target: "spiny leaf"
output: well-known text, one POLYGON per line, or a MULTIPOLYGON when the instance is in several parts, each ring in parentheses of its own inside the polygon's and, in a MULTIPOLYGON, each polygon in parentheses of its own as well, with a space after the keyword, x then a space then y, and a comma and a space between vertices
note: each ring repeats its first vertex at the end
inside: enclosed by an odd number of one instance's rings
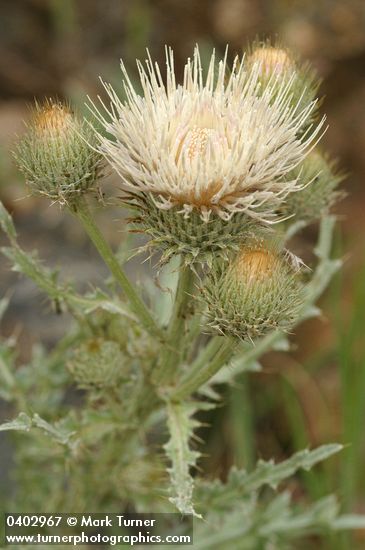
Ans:
POLYGON ((365 516, 355 515, 339 515, 339 506, 335 496, 330 495, 323 498, 304 509, 295 505, 291 500, 291 496, 287 491, 274 497, 264 505, 257 501, 251 499, 247 505, 243 507, 239 504, 218 519, 214 511, 213 504, 210 514, 205 518, 206 522, 200 522, 195 525, 194 538, 194 547, 198 550, 219 550, 223 548, 234 548, 245 550, 256 548, 271 548, 276 549, 293 548, 292 541, 298 538, 325 531, 330 532, 358 528, 365 528, 365 516))
POLYGON ((98 309, 100 309, 112 314, 117 314, 121 316, 127 317, 132 320, 136 321, 136 317, 129 310, 126 305, 116 298, 113 297, 113 302, 108 295, 100 290, 96 290, 95 292, 82 296, 74 295, 72 299, 73 303, 81 308, 86 315, 98 309))
POLYGON ((263 536, 267 537, 273 534, 283 534, 287 537, 296 537, 312 531, 321 527, 326 527, 330 528, 332 523, 339 513, 339 505, 334 495, 329 495, 310 505, 308 509, 302 512, 295 512, 290 505, 290 499, 288 496, 288 505, 286 510, 275 513, 276 505, 275 501, 278 497, 270 504, 265 515, 265 520, 258 529, 259 536, 263 536))
POLYGON ((33 428, 39 428, 42 432, 50 437, 55 441, 65 446, 74 447, 75 441, 72 441, 72 437, 75 435, 75 431, 68 431, 57 424, 53 425, 41 418, 38 414, 34 414, 32 417, 22 412, 18 416, 17 418, 12 421, 7 422, 0 425, 0 431, 5 431, 9 430, 18 431, 24 431, 28 432, 33 428))
POLYGON ((13 421, 6 422, 0 425, 0 431, 14 430, 15 431, 29 431, 32 425, 32 421, 30 417, 24 413, 20 413, 16 419, 12 420, 13 421))
POLYGON ((38 428, 42 430, 45 434, 49 436, 53 439, 60 444, 69 446, 71 442, 71 438, 75 435, 75 431, 68 431, 63 428, 59 424, 52 425, 43 419, 37 414, 34 414, 32 420, 33 426, 38 428))
POLYGON ((40 260, 35 252, 24 252, 19 246, 14 243, 12 247, 3 247, 1 251, 12 263, 12 270, 24 274, 35 282, 37 286, 47 293, 52 299, 63 299, 66 290, 57 284, 57 272, 49 269, 42 266, 40 260))
POLYGON ((294 474, 297 470, 301 469, 310 470, 315 464, 328 458, 342 449, 342 445, 338 444, 328 444, 313 450, 306 449, 295 454, 290 458, 276 465, 273 461, 259 461, 256 467, 251 473, 233 468, 231 470, 226 484, 221 483, 218 479, 212 482, 202 482, 197 489, 197 499, 201 498, 203 502, 211 502, 213 506, 224 509, 228 508, 241 499, 251 493, 259 490, 262 486, 267 485, 276 488, 278 484, 294 474))
POLYGON ((2 247, 1 252, 11 261, 13 271, 19 272, 33 280, 39 288, 45 292, 51 299, 66 303, 70 309, 80 311, 85 314, 89 314, 97 309, 102 309, 105 311, 129 317, 131 320, 135 320, 135 316, 129 311, 127 307, 118 300, 111 301, 108 295, 100 291, 95 291, 94 293, 83 296, 78 295, 69 284, 62 284, 58 282, 58 272, 43 266, 36 252, 26 252, 17 244, 15 230, 12 232, 13 227, 10 215, 3 208, 1 212, 5 220, 1 223, 9 226, 7 233, 11 241, 12 247, 2 247))
POLYGON ((260 372, 262 368, 259 362, 255 361, 250 362, 246 363, 242 361, 236 361, 233 359, 231 363, 225 366, 219 371, 218 371, 210 381, 209 384, 218 384, 229 383, 233 382, 236 377, 240 374, 246 372, 260 372))
MULTIPOLYGON (((309 471, 314 465, 328 458, 334 454, 342 450, 343 446, 339 444, 328 444, 313 450, 306 449, 298 452, 288 459, 278 464, 274 464, 273 461, 259 461, 255 470, 251 473, 244 476, 243 485, 247 491, 256 490, 266 484, 274 488, 283 480, 293 475, 297 470, 302 469, 309 471)), ((239 471, 231 471, 232 480, 237 482, 240 477, 239 471)))
POLYGON ((238 375, 245 372, 260 372, 262 368, 259 362, 255 361, 247 363, 240 361, 235 362, 234 358, 231 363, 225 365, 205 384, 199 389, 199 394, 206 397, 217 404, 221 399, 221 395, 216 391, 215 386, 223 384, 232 384, 238 375))
POLYGON ((193 505, 193 497, 194 481, 190 474, 190 468, 195 466, 199 453, 190 449, 189 443, 193 435, 194 428, 199 424, 192 418, 197 408, 191 403, 168 403, 167 408, 168 417, 167 422, 170 435, 170 439, 164 448, 168 457, 171 461, 171 466, 168 470, 170 477, 172 488, 172 495, 169 500, 173 503, 182 514, 191 514, 200 517, 196 512, 193 505))

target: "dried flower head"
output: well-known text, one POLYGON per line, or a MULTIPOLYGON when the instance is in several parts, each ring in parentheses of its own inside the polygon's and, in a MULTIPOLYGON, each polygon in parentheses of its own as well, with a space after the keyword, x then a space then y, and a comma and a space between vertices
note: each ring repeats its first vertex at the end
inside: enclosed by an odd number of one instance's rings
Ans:
POLYGON ((49 100, 42 106, 36 104, 32 119, 28 127, 28 131, 18 144, 14 154, 17 163, 33 193, 44 195, 63 204, 72 202, 79 194, 87 191, 95 185, 101 174, 102 160, 101 155, 93 150, 88 143, 95 143, 95 136, 90 127, 76 116, 67 105, 49 100))
POLYGON ((187 215, 195 209, 206 222, 213 213, 226 220, 238 212, 259 221, 270 222, 275 220, 277 208, 289 193, 298 190, 299 182, 283 177, 301 162, 321 131, 323 120, 310 135, 299 135, 315 106, 314 101, 301 110, 291 104, 291 79, 274 88, 267 85, 262 91, 260 80, 261 64, 246 65, 235 58, 231 72, 228 76, 226 57, 219 62, 217 70, 214 52, 205 79, 197 47, 193 59, 186 62, 183 85, 178 85, 175 80, 173 55, 171 49, 167 51, 166 85, 163 81, 158 65, 148 58, 145 69, 139 61, 138 66, 144 97, 137 94, 122 63, 127 102, 122 102, 110 84, 104 84, 110 99, 110 109, 104 105, 106 116, 93 104, 92 110, 107 132, 108 138, 99 133, 99 150, 110 162, 122 178, 124 189, 138 196, 145 195, 162 210, 177 208, 187 215))
POLYGON ((292 324, 298 314, 298 310, 302 302, 302 288, 298 279, 298 270, 294 268, 289 259, 274 246, 265 244, 261 242, 255 242, 250 246, 245 246, 230 264, 221 263, 210 273, 202 290, 203 300, 207 306, 208 326, 220 333, 244 339, 252 339, 262 335, 271 330, 278 328, 285 330, 292 324))

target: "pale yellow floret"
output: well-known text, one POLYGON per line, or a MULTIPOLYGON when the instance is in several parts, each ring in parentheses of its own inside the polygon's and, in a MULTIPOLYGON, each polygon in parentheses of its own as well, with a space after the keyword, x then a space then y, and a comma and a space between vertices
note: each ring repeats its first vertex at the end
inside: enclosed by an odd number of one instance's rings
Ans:
POLYGON ((284 72, 293 72, 295 69, 295 64, 292 58, 288 52, 281 48, 277 48, 270 46, 263 46, 254 50, 248 59, 248 62, 252 64, 259 63, 261 72, 264 76, 269 77, 274 74, 278 75, 284 72))
POLYGON ((37 110, 35 113, 33 122, 35 131, 40 135, 46 133, 51 133, 53 132, 59 134, 68 130, 75 120, 72 113, 68 107, 60 103, 53 103, 49 102, 37 110))
POLYGON ((236 259, 234 265, 234 270, 236 277, 243 280, 247 283, 254 283, 258 281, 262 281, 270 278, 278 267, 281 261, 278 256, 274 252, 264 249, 251 249, 249 250, 242 250, 236 259))

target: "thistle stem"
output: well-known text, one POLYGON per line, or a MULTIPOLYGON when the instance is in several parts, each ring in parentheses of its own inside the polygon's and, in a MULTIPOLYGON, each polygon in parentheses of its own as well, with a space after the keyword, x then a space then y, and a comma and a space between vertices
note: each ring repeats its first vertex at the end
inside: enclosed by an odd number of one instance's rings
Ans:
POLYGON ((168 329, 167 340, 161 359, 157 366, 155 371, 152 376, 152 380, 155 384, 168 383, 170 379, 172 371, 181 357, 183 352, 181 345, 184 339, 185 333, 185 328, 187 313, 187 308, 193 285, 194 279, 193 273, 189 266, 181 265, 178 282, 176 290, 174 304, 168 329))
POLYGON ((189 369, 176 384, 176 388, 169 395, 170 399, 177 401, 183 400, 187 398, 201 387, 205 383, 209 381, 212 377, 233 355, 237 344, 233 339, 216 336, 209 343, 198 356, 189 369))
POLYGON ((307 286, 306 304, 311 305, 315 303, 317 299, 321 296, 335 273, 340 269, 342 262, 340 259, 331 259, 330 255, 332 246, 333 234, 336 218, 332 215, 328 215, 321 219, 319 236, 317 245, 315 249, 315 253, 319 260, 319 262, 310 281, 307 286))
POLYGON ((163 338, 163 334, 152 317, 148 309, 140 297, 122 269, 109 245, 95 223, 85 200, 81 198, 76 204, 72 211, 80 221, 105 263, 113 275, 116 281, 124 292, 130 303, 132 310, 143 326, 149 333, 154 335, 159 338, 163 338))
POLYGON ((8 366, 1 356, 0 357, 0 376, 8 387, 13 389, 16 384, 15 378, 14 377, 8 366))

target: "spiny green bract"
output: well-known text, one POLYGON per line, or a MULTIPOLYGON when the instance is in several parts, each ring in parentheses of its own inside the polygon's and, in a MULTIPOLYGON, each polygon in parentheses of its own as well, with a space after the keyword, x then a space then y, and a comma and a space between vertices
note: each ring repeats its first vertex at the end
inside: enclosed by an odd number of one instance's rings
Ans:
POLYGON ((42 106, 36 105, 33 118, 24 137, 19 142, 14 152, 14 156, 20 170, 24 173, 27 183, 34 194, 44 195, 62 204, 68 204, 80 194, 85 192, 95 185, 101 175, 102 157, 91 148, 95 141, 94 132, 87 122, 80 119, 66 106, 60 103, 49 101, 42 106))
POLYGON ((121 351, 119 344, 113 341, 108 341, 101 338, 95 338, 83 343, 74 353, 68 365, 70 371, 79 387, 85 389, 113 387, 123 374, 123 366, 126 362, 124 354, 121 351))
POLYGON ((229 263, 219 263, 209 274, 202 288, 202 298, 207 305, 207 323, 209 327, 222 334, 245 339, 254 339, 274 329, 287 329, 296 319, 302 300, 302 288, 298 279, 298 274, 283 255, 259 245, 242 249, 233 261, 229 263))
POLYGON ((162 250, 161 264, 167 263, 172 256, 181 254, 185 264, 200 263, 207 263, 210 267, 214 259, 219 257, 227 259, 231 251, 238 252, 242 243, 256 235, 269 231, 242 212, 237 212, 228 220, 224 220, 214 213, 207 221, 203 220, 198 212, 194 210, 187 216, 182 213, 180 208, 176 207, 166 210, 157 207, 151 198, 144 196, 134 200, 133 207, 129 201, 127 205, 135 211, 135 216, 130 220, 134 225, 134 231, 144 233, 151 237, 151 241, 147 245, 148 249, 162 250))
POLYGON ((284 215, 295 216, 298 221, 309 223, 318 219, 329 210, 336 200, 340 199, 343 193, 336 189, 344 177, 340 174, 336 173, 335 166, 335 162, 329 161, 327 157, 322 155, 319 152, 315 151, 308 156, 309 157, 288 176, 292 179, 299 178, 303 185, 303 189, 290 194, 287 198, 284 207, 284 215))

